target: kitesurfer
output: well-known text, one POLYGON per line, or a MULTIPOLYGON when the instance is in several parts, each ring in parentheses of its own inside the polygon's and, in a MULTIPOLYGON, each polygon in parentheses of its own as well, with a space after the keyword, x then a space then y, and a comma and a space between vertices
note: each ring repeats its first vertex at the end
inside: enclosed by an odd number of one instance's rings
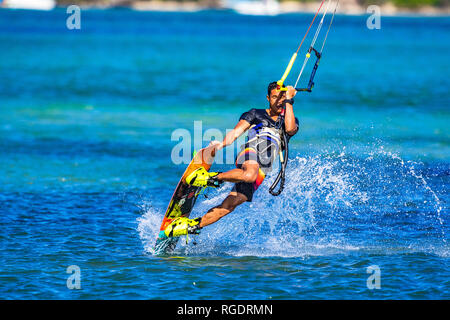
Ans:
POLYGON ((222 149, 231 144, 240 136, 249 130, 247 139, 236 159, 236 168, 226 172, 207 172, 202 166, 186 177, 186 182, 191 185, 202 187, 219 187, 224 181, 235 183, 234 188, 220 205, 210 209, 203 217, 192 219, 181 217, 174 220, 165 230, 166 237, 175 237, 190 234, 198 234, 200 229, 217 221, 234 210, 238 206, 246 202, 251 202, 254 194, 270 170, 275 159, 281 148, 281 135, 286 134, 288 140, 298 132, 298 119, 294 117, 293 103, 297 90, 293 86, 284 87, 281 91, 278 82, 271 82, 268 87, 267 99, 270 107, 266 109, 252 109, 242 114, 235 128, 226 135, 225 139, 221 142, 212 143, 216 151, 222 149), (280 117, 283 111, 285 116, 280 117), (281 118, 284 123, 280 123, 281 118))

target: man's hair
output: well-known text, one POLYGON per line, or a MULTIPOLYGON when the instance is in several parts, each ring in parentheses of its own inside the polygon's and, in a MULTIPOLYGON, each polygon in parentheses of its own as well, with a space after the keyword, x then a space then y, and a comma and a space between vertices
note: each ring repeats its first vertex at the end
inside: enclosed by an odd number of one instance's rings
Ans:
MULTIPOLYGON (((270 96, 272 90, 277 88, 278 86, 277 82, 275 81, 273 82, 271 82, 268 86, 268 96, 270 96)), ((283 87, 285 87, 284 85, 283 83, 283 87)))

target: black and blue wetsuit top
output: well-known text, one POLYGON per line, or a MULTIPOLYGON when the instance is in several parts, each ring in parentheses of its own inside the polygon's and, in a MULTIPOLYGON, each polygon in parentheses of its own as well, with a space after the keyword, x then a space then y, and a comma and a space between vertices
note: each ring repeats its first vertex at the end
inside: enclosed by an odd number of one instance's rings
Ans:
MULTIPOLYGON (((242 149, 250 148, 256 151, 257 159, 255 159, 260 165, 260 167, 266 169, 263 171, 269 171, 281 145, 281 132, 276 126, 276 122, 270 117, 265 109, 252 109, 242 114, 239 120, 246 120, 251 126, 248 132, 247 140, 242 149)), ((298 127, 299 121, 295 117, 295 121, 298 127)), ((291 136, 287 135, 288 141, 291 136)), ((247 158, 242 160, 248 160, 247 158)))

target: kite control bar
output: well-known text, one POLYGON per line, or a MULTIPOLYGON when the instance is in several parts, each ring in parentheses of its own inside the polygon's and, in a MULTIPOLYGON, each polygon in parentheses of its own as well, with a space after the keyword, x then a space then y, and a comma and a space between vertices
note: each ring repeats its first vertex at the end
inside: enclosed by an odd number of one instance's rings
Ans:
POLYGON ((307 88, 295 88, 296 91, 303 92, 311 92, 313 87, 314 87, 314 78, 320 61, 321 57, 322 56, 320 52, 318 52, 315 48, 311 47, 310 48, 307 54, 309 58, 311 51, 315 51, 314 52, 316 56, 316 61, 312 70, 307 88))
MULTIPOLYGON (((307 88, 295 88, 296 91, 301 92, 312 92, 312 88, 314 87, 314 79, 322 54, 314 48, 310 47, 307 53, 307 58, 309 58, 311 54, 312 50, 315 53, 316 59, 313 69, 310 76, 309 82, 307 88)), ((277 82, 278 87, 276 88, 280 91, 286 91, 287 89, 283 84, 285 79, 289 73, 295 60, 296 56, 296 54, 294 54, 282 78, 282 79, 277 82)))

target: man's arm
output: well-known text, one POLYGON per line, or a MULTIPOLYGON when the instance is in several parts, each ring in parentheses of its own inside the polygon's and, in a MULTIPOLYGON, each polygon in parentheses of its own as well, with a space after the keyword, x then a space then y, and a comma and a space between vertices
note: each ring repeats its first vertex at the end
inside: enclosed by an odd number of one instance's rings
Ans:
MULTIPOLYGON (((292 104, 288 103, 286 103, 285 116, 285 129, 287 134, 291 136, 295 135, 298 131, 298 127, 295 121, 295 117, 292 104)), ((292 86, 288 86, 287 89, 286 95, 286 99, 293 99, 297 92, 292 86)))
POLYGON ((250 123, 245 120, 240 120, 233 130, 227 133, 224 139, 221 143, 217 143, 216 150, 216 151, 226 147, 227 146, 231 144, 248 129, 251 125, 250 123))

